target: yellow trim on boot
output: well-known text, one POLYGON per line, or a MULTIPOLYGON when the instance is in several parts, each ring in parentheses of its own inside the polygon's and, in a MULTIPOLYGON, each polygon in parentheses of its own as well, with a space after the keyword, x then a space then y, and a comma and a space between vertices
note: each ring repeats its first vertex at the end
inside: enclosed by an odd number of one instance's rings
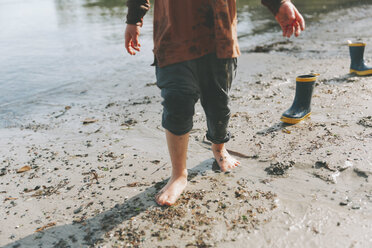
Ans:
POLYGON ((350 69, 350 73, 354 73, 360 76, 363 76, 372 75, 372 69, 367 70, 363 71, 359 71, 352 69, 350 69))
POLYGON ((298 82, 315 82, 317 78, 315 75, 314 77, 304 78, 297 77, 296 80, 298 82))
POLYGON ((309 113, 304 116, 305 117, 299 118, 292 118, 284 116, 283 117, 282 115, 280 120, 285 123, 292 124, 296 124, 300 122, 311 115, 311 112, 309 112, 309 113))
POLYGON ((366 46, 366 43, 350 43, 349 46, 353 47, 357 47, 366 46))

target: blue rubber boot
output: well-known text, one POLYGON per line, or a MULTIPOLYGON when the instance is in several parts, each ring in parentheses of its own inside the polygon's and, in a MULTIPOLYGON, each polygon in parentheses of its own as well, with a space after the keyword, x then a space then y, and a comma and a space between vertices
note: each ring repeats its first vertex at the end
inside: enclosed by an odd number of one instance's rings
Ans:
POLYGON ((350 72, 356 74, 360 76, 368 76, 372 75, 372 67, 368 67, 365 63, 364 61, 364 57, 365 43, 350 43, 349 46, 349 50, 351 59, 350 72))
POLYGON ((292 106, 287 110, 283 113, 280 120, 285 123, 290 124, 294 124, 298 123, 311 115, 311 102, 313 91, 317 77, 317 75, 310 74, 308 75, 301 75, 296 78, 296 91, 294 100, 292 106))

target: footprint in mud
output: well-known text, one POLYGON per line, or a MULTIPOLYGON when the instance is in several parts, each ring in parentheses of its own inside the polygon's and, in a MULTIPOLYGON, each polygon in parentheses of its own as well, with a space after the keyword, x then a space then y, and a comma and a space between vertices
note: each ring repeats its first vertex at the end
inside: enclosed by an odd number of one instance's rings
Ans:
POLYGON ((326 161, 317 161, 315 164, 314 168, 316 169, 313 173, 313 175, 317 177, 326 182, 336 184, 337 182, 337 177, 341 174, 339 173, 353 166, 352 162, 348 161, 345 161, 345 163, 340 165, 333 165, 326 161))

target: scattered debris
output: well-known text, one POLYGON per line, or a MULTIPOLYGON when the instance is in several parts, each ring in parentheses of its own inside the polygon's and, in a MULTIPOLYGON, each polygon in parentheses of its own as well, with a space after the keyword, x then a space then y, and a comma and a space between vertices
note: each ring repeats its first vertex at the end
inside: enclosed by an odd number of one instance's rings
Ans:
POLYGON ((6 168, 1 168, 0 171, 0 176, 3 176, 7 174, 7 172, 6 168))
POLYGON ((85 118, 87 119, 83 120, 83 124, 85 125, 97 122, 99 120, 91 118, 85 118))
POLYGON ((283 128, 282 131, 284 133, 291 134, 291 131, 285 128, 283 128))
POLYGON ((4 203, 6 201, 12 200, 16 200, 19 198, 13 197, 7 197, 4 199, 4 203))
POLYGON ((345 199, 338 204, 341 206, 347 206, 352 203, 351 199, 348 198, 350 197, 345 197, 345 199))
POLYGON ((80 223, 84 222, 87 217, 88 216, 84 215, 78 218, 76 218, 73 220, 73 224, 80 223))
POLYGON ((156 86, 158 84, 155 82, 153 83, 148 83, 144 86, 148 87, 152 86, 156 86))
POLYGON ((25 166, 24 166, 17 170, 17 173, 21 173, 31 170, 31 166, 27 165, 25 166))
POLYGON ((286 175, 288 170, 293 167, 293 165, 296 163, 293 161, 285 161, 281 162, 271 163, 270 166, 265 169, 265 170, 269 175, 276 176, 281 176, 286 175))
MULTIPOLYGON (((95 171, 97 170, 92 169, 91 171, 82 173, 82 175, 87 175, 91 177, 86 177, 84 178, 84 182, 88 182, 88 186, 90 186, 95 182, 93 182, 95 179, 96 184, 99 184, 99 180, 97 179, 105 177, 103 176, 99 176, 97 172, 95 171)), ((106 171, 105 169, 102 170, 106 171)))
POLYGON ((65 106, 64 111, 60 114, 54 117, 57 118, 58 118, 64 115, 67 111, 71 109, 71 106, 65 106))
POLYGON ((271 51, 290 51, 294 52, 292 51, 299 48, 297 48, 292 46, 288 46, 288 48, 282 45, 291 45, 292 43, 292 41, 278 41, 280 42, 276 42, 269 44, 265 45, 261 45, 257 46, 252 49, 247 51, 248 52, 263 53, 267 53, 271 51))
POLYGON ((83 206, 80 206, 80 207, 74 210, 73 213, 76 214, 80 213, 83 209, 83 206))
POLYGON ((132 183, 127 184, 127 187, 138 187, 145 186, 149 186, 149 184, 147 183, 134 182, 132 183))
POLYGON ((63 180, 55 186, 51 186, 47 187, 46 186, 42 186, 42 189, 38 190, 33 194, 31 195, 32 197, 49 196, 55 194, 57 194, 59 189, 63 188, 65 186, 69 183, 67 180, 63 180))
POLYGON ((115 105, 115 103, 108 103, 105 107, 105 109, 109 108, 115 105))
POLYGON ((56 222, 53 222, 49 223, 46 225, 35 230, 37 231, 34 232, 39 232, 51 227, 56 225, 56 222))
POLYGON ((164 164, 160 167, 158 168, 153 172, 150 174, 152 175, 158 171, 163 168, 168 164, 166 163, 164 164))
POLYGON ((122 122, 121 126, 129 127, 133 126, 138 123, 137 120, 133 119, 130 119, 126 120, 123 124, 122 122))
POLYGON ((357 204, 355 204, 351 207, 353 210, 357 210, 361 208, 361 206, 357 204))
POLYGON ((363 126, 366 127, 372 127, 372 116, 369 116, 361 118, 358 122, 358 124, 363 126))

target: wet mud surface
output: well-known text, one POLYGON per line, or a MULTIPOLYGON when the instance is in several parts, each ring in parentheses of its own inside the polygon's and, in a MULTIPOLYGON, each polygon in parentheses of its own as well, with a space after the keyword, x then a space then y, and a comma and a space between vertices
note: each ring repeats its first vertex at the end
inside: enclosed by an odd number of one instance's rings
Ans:
POLYGON ((372 57, 372 36, 368 33, 372 10, 368 7, 344 10, 329 14, 325 20, 310 26, 300 38, 280 43, 271 43, 240 58, 238 73, 231 92, 232 117, 229 127, 233 135, 228 145, 229 151, 243 164, 228 174, 213 169, 212 153, 204 138, 206 127, 204 113, 200 106, 196 105, 195 124, 191 134, 188 158, 189 186, 174 207, 159 207, 153 200, 156 193, 167 181, 170 174, 170 164, 161 121, 161 103, 160 92, 152 82, 143 82, 143 91, 129 91, 130 100, 123 100, 120 93, 90 104, 67 104, 56 111, 37 119, 31 119, 17 126, 0 129, 0 209, 0 246, 5 247, 244 247, 248 246, 275 247, 369 247, 371 243, 372 193, 371 175, 372 151, 371 109, 372 77, 358 77, 348 74, 349 56, 345 40, 362 38, 367 44, 365 55, 368 63, 372 57), (284 125, 279 121, 281 114, 293 102, 296 76, 310 73, 319 73, 312 101, 312 116, 297 125, 284 125))

